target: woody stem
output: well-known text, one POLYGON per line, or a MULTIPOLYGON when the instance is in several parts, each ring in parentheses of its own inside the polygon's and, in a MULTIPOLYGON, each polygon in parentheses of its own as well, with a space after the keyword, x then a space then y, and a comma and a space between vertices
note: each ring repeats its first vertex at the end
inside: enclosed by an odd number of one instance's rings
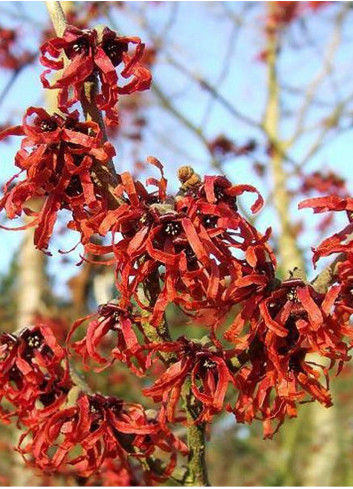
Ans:
POLYGON ((210 486, 208 478, 205 456, 206 452, 205 431, 205 423, 199 423, 195 424, 200 410, 200 404, 195 398, 191 390, 191 380, 187 379, 184 384, 182 392, 182 395, 186 412, 186 420, 188 424, 187 435, 187 443, 189 451, 188 458, 188 465, 186 475, 184 481, 183 480, 185 486, 210 486))
MULTIPOLYGON (((182 395, 183 405, 186 413, 187 429, 187 444, 189 451, 187 469, 183 481, 183 485, 188 486, 209 486, 206 462, 205 459, 206 446, 205 441, 205 423, 195 423, 198 417, 200 410, 200 403, 193 394, 191 388, 191 379, 188 377, 183 386, 182 395)), ((144 331, 149 341, 153 342, 162 343, 166 341, 172 341, 169 331, 166 317, 164 317, 163 323, 157 328, 146 323, 144 326, 144 331)), ((159 292, 158 276, 152 278, 145 290, 140 289, 140 299, 143 303, 147 301, 151 304, 155 303, 159 292)), ((161 353, 161 359, 167 366, 176 361, 174 353, 161 353)))
MULTIPOLYGON (((187 439, 189 451, 187 475, 186 476, 185 485, 192 486, 209 486, 205 461, 205 441, 204 436, 205 428, 204 424, 194 424, 197 417, 195 413, 196 401, 191 391, 191 385, 190 380, 185 383, 183 397, 187 420, 189 425, 187 435, 187 439)), ((116 173, 112 161, 105 167, 93 168, 92 176, 100 187, 105 188, 109 208, 115 208, 121 204, 115 195, 114 190, 119 177, 116 173)), ((81 102, 83 110, 87 120, 92 120, 98 124, 102 132, 104 141, 107 141, 106 133, 102 115, 95 103, 95 96, 98 82, 96 77, 92 77, 92 80, 85 82, 83 101, 81 102)), ((61 5, 60 1, 46 1, 47 8, 57 35, 62 36, 67 26, 66 17, 61 5)), ((145 331, 146 335, 150 341, 171 341, 166 323, 161 328, 156 329, 147 325, 145 331)), ((166 361, 173 361, 169 357, 166 361)))
POLYGON ((46 6, 56 33, 58 36, 62 36, 65 30, 67 23, 66 17, 61 5, 61 1, 46 1, 46 6))

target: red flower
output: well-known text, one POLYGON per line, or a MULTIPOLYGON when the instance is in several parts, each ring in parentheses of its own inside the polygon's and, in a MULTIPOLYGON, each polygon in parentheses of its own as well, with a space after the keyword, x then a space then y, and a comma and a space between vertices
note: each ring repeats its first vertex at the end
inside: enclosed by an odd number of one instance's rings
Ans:
POLYGON ((260 315, 259 305, 265 299, 279 286, 280 282, 275 276, 276 265, 276 261, 272 251, 262 245, 249 246, 245 254, 245 264, 242 266, 245 271, 243 276, 233 281, 228 288, 227 293, 227 300, 234 304, 239 304, 238 312, 224 335, 225 339, 235 344, 238 354, 247 349, 249 343, 253 337, 253 332, 256 331, 260 315), (243 334, 248 323, 251 327, 243 334))
MULTIPOLYGON (((112 302, 99 306, 97 315, 89 323, 86 335, 82 340, 75 342, 72 346, 76 353, 81 356, 84 362, 84 364, 88 356, 105 368, 110 365, 117 359, 127 365, 136 375, 141 375, 145 369, 145 361, 134 327, 139 321, 130 314, 112 302), (111 346, 113 342, 111 336, 114 332, 117 336, 115 347, 111 346), (101 350, 104 348, 109 351, 107 359, 101 350), (138 363, 138 367, 132 362, 134 357, 138 363)), ((76 330, 87 318, 86 317, 75 322, 69 334, 69 340, 76 330)), ((140 324, 136 326, 143 333, 140 324)))
POLYGON ((148 345, 147 348, 151 350, 151 355, 156 352, 170 352, 178 359, 170 365, 152 387, 144 389, 144 395, 152 397, 155 402, 164 402, 167 407, 166 416, 169 422, 175 422, 175 411, 181 394, 182 388, 187 378, 191 378, 191 390, 196 399, 200 401, 201 407, 197 421, 211 421, 214 415, 222 410, 229 382, 234 382, 226 360, 233 356, 233 352, 219 351, 212 347, 205 347, 195 342, 189 341, 184 337, 175 342, 166 342, 162 344, 148 345))
POLYGON ((343 198, 336 195, 332 195, 330 196, 307 199, 299 204, 299 209, 306 208, 313 208, 315 214, 330 211, 345 211, 349 220, 349 224, 341 231, 324 240, 314 251, 313 260, 314 263, 322 257, 329 256, 334 253, 351 252, 353 248, 351 236, 353 229, 352 217, 353 207, 353 198, 343 198))
MULTIPOLYGON (((334 308, 340 293, 340 287, 334 286, 325 294, 320 294, 311 286, 298 279, 290 279, 285 281, 273 291, 268 290, 267 296, 254 305, 245 319, 250 320, 248 335, 238 338, 241 331, 240 324, 244 329, 246 322, 235 322, 226 336, 230 340, 234 342, 238 356, 241 361, 239 373, 235 375, 236 385, 239 390, 239 396, 234 408, 230 408, 235 414, 239 422, 251 422, 255 417, 265 421, 265 436, 271 437, 274 433, 271 421, 277 421, 279 427, 286 415, 296 416, 296 404, 305 400, 317 400, 328 407, 332 403, 327 386, 321 384, 321 368, 327 380, 329 368, 316 365, 308 355, 317 352, 321 357, 331 359, 330 369, 337 360, 340 366, 350 358, 348 354, 350 346, 346 343, 352 336, 352 332, 345 322, 337 320, 334 308), (234 324, 239 327, 236 331, 234 324)), ((240 314, 244 314, 244 308, 240 314)))
POLYGON ((308 8, 315 12, 325 6, 329 5, 331 2, 330 0, 326 0, 322 1, 318 0, 314 0, 312 1, 308 1, 307 4, 308 8))
POLYGON ((144 50, 144 45, 138 37, 120 37, 106 26, 101 33, 94 29, 90 30, 81 30, 73 26, 68 26, 65 30, 63 37, 58 37, 45 42, 41 48, 41 63, 48 68, 41 77, 44 88, 60 89, 58 101, 60 110, 65 112, 76 102, 84 100, 84 83, 90 80, 92 73, 97 73, 100 81, 100 90, 95 96, 95 102, 98 108, 106 112, 108 123, 118 123, 118 114, 115 108, 119 94, 130 94, 136 91, 144 90, 150 88, 151 78, 150 72, 140 63, 144 50), (49 72, 64 69, 62 76, 52 84, 45 78, 49 72), (124 86, 118 86, 119 78, 115 68, 123 66, 120 75, 124 78, 129 80, 124 86), (128 54, 129 44, 137 45, 135 51, 132 55, 128 54), (69 61, 65 66, 64 55, 69 61))
MULTIPOLYGON (((224 315, 231 306, 225 293, 230 282, 241 276, 243 262, 234 255, 233 250, 244 254, 246 249, 257 245, 267 248, 268 232, 264 238, 237 212, 236 197, 247 191, 258 193, 254 187, 246 185, 233 186, 225 177, 206 177, 203 184, 199 181, 193 186, 184 190, 175 198, 166 195, 166 181, 162 174, 161 180, 149 179, 148 183, 158 186, 158 192, 150 192, 139 182, 134 182, 130 174, 125 173, 121 175, 122 183, 117 189, 117 194, 127 202, 117 209, 109 212, 100 225, 99 232, 104 236, 110 231, 113 236, 113 245, 104 247, 90 244, 85 247, 87 252, 99 255, 114 252, 117 269, 117 287, 121 295, 121 307, 126 308, 133 297, 143 309, 151 310, 153 316, 148 320, 155 325, 159 324, 168 304, 174 302, 191 315, 206 308, 224 315), (164 284, 160 290, 155 284, 153 291, 153 308, 149 309, 141 298, 139 289, 140 285, 151 286, 151 279, 156 285, 160 281, 164 284)), ((252 209, 253 213, 262 206, 262 200, 259 195, 252 209)), ((161 164, 151 157, 150 161, 162 170, 161 164)))
POLYGON ((353 311, 352 292, 353 284, 353 242, 352 238, 353 228, 353 199, 349 197, 343 198, 336 195, 331 196, 308 199, 299 204, 299 208, 304 208, 311 207, 317 213, 332 211, 342 211, 346 212, 349 223, 343 229, 322 241, 318 247, 314 249, 313 262, 316 263, 320 258, 340 253, 332 267, 332 271, 331 282, 339 284, 341 288, 336 305, 335 313, 337 317, 337 321, 341 323, 347 322, 347 335, 350 335, 349 319, 350 315, 353 311))
POLYGON ((74 227, 84 234, 88 231, 80 226, 80 221, 101 210, 106 204, 106 198, 101 187, 94 183, 91 171, 102 165, 104 166, 114 154, 114 150, 109 143, 102 143, 102 134, 97 124, 93 122, 78 122, 77 113, 65 119, 55 113, 52 117, 44 109, 30 107, 24 117, 22 126, 12 127, 0 134, 0 140, 12 134, 25 136, 15 158, 16 165, 20 168, 20 172, 8 181, 4 189, 4 196, 0 201, 0 210, 5 209, 8 217, 12 219, 24 213, 34 216, 33 220, 28 226, 36 226, 34 241, 38 249, 46 249, 48 245, 59 209, 71 209, 75 223, 74 227), (36 213, 25 205, 31 198, 44 198, 42 209, 36 213), (13 185, 14 179, 24 172, 25 179, 13 185))
POLYGON ((11 415, 18 415, 22 424, 29 426, 37 423, 39 418, 48 415, 56 410, 66 399, 66 395, 72 385, 69 376, 68 366, 65 362, 66 355, 64 349, 59 346, 49 326, 41 322, 39 325, 24 329, 18 336, 6 333, 2 334, 0 338, 0 397, 5 399, 12 404, 13 410, 8 412, 4 411, 5 418, 11 415))
POLYGON ((350 317, 353 312, 353 253, 348 252, 337 265, 333 273, 332 280, 340 285, 340 292, 338 296, 335 309, 335 313, 338 320, 347 324, 347 334, 348 336, 351 329, 350 324, 350 317))
POLYGON ((330 193, 339 195, 342 197, 348 196, 347 191, 345 180, 331 171, 325 173, 318 171, 316 171, 311 174, 306 175, 304 178, 300 189, 302 193, 309 194, 312 189, 322 194, 330 193))
MULTIPOLYGON (((347 197, 349 194, 347 190, 345 180, 331 171, 325 173, 317 171, 303 177, 303 181, 299 190, 305 195, 310 195, 313 190, 322 194, 325 195, 329 193, 342 197, 347 197)), ((320 233, 324 233, 331 228, 334 223, 334 214, 332 213, 325 216, 318 222, 317 229, 320 233)))
POLYGON ((89 486, 116 487, 122 487, 143 486, 144 484, 142 474, 138 471, 136 466, 132 467, 128 462, 123 463, 119 460, 115 460, 108 458, 110 459, 105 459, 101 466, 98 474, 93 474, 91 479, 89 481, 89 486))
POLYGON ((275 33, 291 23, 294 20, 301 14, 301 2, 293 1, 272 1, 271 4, 271 8, 267 17, 266 22, 266 31, 269 36, 274 35, 275 33))
POLYGON ((164 427, 159 424, 157 420, 149 420, 142 407, 136 404, 125 404, 122 400, 112 397, 105 397, 99 394, 92 395, 80 394, 74 406, 62 409, 22 436, 20 442, 19 450, 27 461, 45 471, 54 471, 67 464, 73 466, 76 474, 87 477, 99 470, 107 460, 118 460, 126 470, 130 470, 128 457, 133 457, 137 461, 142 457, 146 457, 152 454, 158 448, 173 452, 173 458, 177 457, 175 450, 181 446, 171 434, 165 433, 164 427), (29 436, 33 438, 22 448, 20 448, 29 436))
POLYGON ((255 140, 250 140, 246 143, 242 145, 238 145, 223 135, 220 135, 208 143, 208 147, 212 154, 216 155, 218 157, 241 156, 253 152, 256 148, 257 144, 255 140))
POLYGON ((266 30, 268 35, 273 35, 277 31, 281 30, 306 12, 307 10, 316 11, 332 2, 326 1, 310 1, 306 2, 292 1, 274 1, 270 3, 272 7, 266 20, 266 30))
POLYGON ((292 357, 289 370, 284 378, 278 371, 276 367, 269 359, 264 361, 261 350, 256 352, 260 357, 259 361, 255 361, 255 353, 252 365, 242 367, 235 379, 235 384, 239 392, 237 402, 232 409, 229 405, 228 410, 234 413, 238 423, 250 423, 255 419, 263 420, 264 438, 271 438, 278 430, 287 416, 292 417, 297 416, 297 402, 307 402, 307 392, 310 396, 309 400, 317 400, 328 407, 332 404, 327 385, 320 384, 321 370, 327 380, 327 368, 303 360, 300 356, 292 357))

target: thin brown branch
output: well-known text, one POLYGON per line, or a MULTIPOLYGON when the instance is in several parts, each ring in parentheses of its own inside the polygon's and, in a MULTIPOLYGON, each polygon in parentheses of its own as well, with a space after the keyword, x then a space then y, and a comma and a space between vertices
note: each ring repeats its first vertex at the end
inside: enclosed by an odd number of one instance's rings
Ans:
POLYGON ((333 71, 333 61, 341 40, 342 34, 342 25, 346 16, 348 7, 346 3, 337 15, 335 20, 335 24, 332 36, 327 46, 324 56, 323 64, 320 71, 317 74, 311 83, 308 87, 304 97, 303 103, 298 113, 296 128, 292 137, 291 136, 291 141, 295 141, 299 135, 303 134, 304 128, 304 122, 307 117, 317 90, 322 83, 326 80, 328 75, 333 71))
MULTIPOLYGON (((106 192, 108 203, 110 208, 116 208, 123 202, 115 195, 114 191, 119 179, 118 175, 116 173, 113 161, 109 160, 106 167, 98 163, 93 166, 92 172, 92 176, 96 184, 106 192)), ((86 119, 87 120, 91 120, 97 123, 102 131, 103 141, 107 141, 107 137, 106 130, 102 114, 95 104, 95 95, 97 88, 98 80, 94 75, 92 81, 86 81, 84 89, 84 97, 82 101, 82 106, 86 119)))
MULTIPOLYGON (((152 86, 152 91, 158 99, 162 106, 170 112, 174 116, 188 129, 198 138, 203 145, 204 145, 205 149, 209 151, 208 145, 208 141, 204 135, 200 127, 197 126, 179 111, 172 103, 169 98, 155 82, 152 86)), ((218 168, 220 167, 219 163, 213 155, 211 155, 211 163, 213 167, 218 168)))
POLYGON ((321 272, 313 279, 311 283, 316 290, 321 293, 326 293, 328 289, 332 283, 337 273, 338 264, 342 262, 346 259, 346 254, 341 252, 334 260, 334 261, 330 264, 321 272))

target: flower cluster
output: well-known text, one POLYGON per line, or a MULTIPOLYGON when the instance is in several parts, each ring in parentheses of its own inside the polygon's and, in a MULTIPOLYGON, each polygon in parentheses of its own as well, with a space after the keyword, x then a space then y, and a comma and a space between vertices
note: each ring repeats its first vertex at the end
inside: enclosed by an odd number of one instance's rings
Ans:
POLYGON ((315 264, 318 259, 338 253, 349 253, 353 251, 351 235, 353 228, 352 218, 353 206, 353 198, 350 197, 344 198, 337 195, 330 195, 330 196, 307 199, 299 204, 299 209, 308 208, 313 208, 315 213, 321 213, 331 211, 336 212, 340 212, 344 211, 347 215, 348 223, 343 229, 332 236, 326 239, 314 250, 313 260, 315 264))
MULTIPOLYGON (((264 437, 272 437, 287 416, 296 416, 299 403, 316 400, 327 407, 332 403, 328 385, 329 370, 348 361, 353 338, 349 318, 353 310, 352 199, 345 195, 341 183, 315 175, 309 186, 335 186, 343 194, 306 200, 300 207, 314 207, 314 211, 346 211, 349 223, 342 231, 327 239, 315 250, 314 261, 334 253, 345 253, 334 274, 337 283, 323 291, 293 271, 288 279, 280 280, 276 275, 276 259, 269 243, 271 228, 262 233, 238 211, 239 197, 246 192, 256 195, 250 212, 259 212, 264 202, 255 186, 233 184, 223 175, 199 177, 189 165, 178 169, 180 188, 176 194, 169 194, 162 164, 153 156, 146 160, 160 171, 160 178, 149 178, 145 185, 126 172, 115 176, 111 159, 116 152, 103 133, 101 120, 80 122, 79 112, 70 110, 79 101, 85 114, 88 104, 105 112, 108 123, 118 123, 117 101, 120 94, 129 94, 148 88, 152 77, 143 64, 144 46, 138 37, 121 37, 108 28, 85 30, 69 25, 62 36, 46 41, 41 48, 41 63, 48 68, 41 77, 44 88, 59 89, 58 106, 64 115, 49 114, 42 108, 29 107, 21 125, 0 132, 0 140, 13 135, 24 137, 14 160, 19 172, 5 186, 0 206, 11 220, 26 214, 33 220, 17 229, 35 226, 34 243, 40 250, 47 250, 59 211, 64 210, 70 214, 69 228, 79 232, 86 259, 115 268, 116 298, 99 306, 98 311, 76 321, 67 337, 71 352, 59 345, 49 323, 41 319, 18 334, 4 333, 0 338, 0 419, 6 423, 16 416, 19 425, 25 428, 18 449, 26 461, 46 472, 70 469, 80 478, 107 472, 116 482, 136 483, 143 472, 145 482, 162 482, 172 474, 179 454, 187 455, 187 447, 169 430, 169 423, 207 423, 225 410, 234 413, 238 422, 264 421, 264 437), (140 405, 90 391, 77 377, 68 361, 73 350, 88 370, 94 361, 98 372, 119 362, 142 379, 158 368, 160 377, 144 385, 143 394, 158 405, 157 411, 147 411, 140 405), (173 304, 187 324, 202 325, 206 332, 201 340, 190 337, 188 328, 184 336, 169 334, 166 316, 173 304), (46 77, 53 71, 63 70, 52 83, 46 77), (84 325, 85 331, 82 339, 72 338, 84 325)), ((269 35, 288 24, 300 11, 296 2, 274 2, 268 28, 269 35)), ((217 155, 241 155, 256 148, 252 140, 240 148, 222 136, 209 144, 210 151, 217 155)), ((150 53, 150 64, 156 53, 150 53)))
POLYGON ((30 107, 24 116, 22 126, 11 127, 0 133, 0 139, 13 135, 24 136, 21 146, 15 157, 15 164, 21 171, 8 181, 4 189, 4 195, 0 201, 0 210, 5 209, 8 218, 12 219, 24 213, 34 217, 28 226, 36 226, 34 242, 37 248, 45 250, 48 245, 59 210, 68 208, 72 213, 75 228, 81 229, 80 224, 85 218, 102 210, 107 200, 104 190, 97 182, 94 171, 97 175, 115 153, 110 143, 102 141, 102 134, 96 122, 79 122, 77 113, 65 118, 57 114, 51 115, 41 108, 30 107), (30 209, 30 201, 34 198, 40 199, 42 206, 38 212, 30 209), (26 178, 14 184, 14 180, 24 172, 26 178))
POLYGON ((115 397, 106 397, 99 394, 87 394, 72 380, 66 350, 59 346, 49 326, 42 322, 35 326, 26 328, 17 335, 4 333, 0 339, 0 421, 7 423, 12 416, 17 416, 19 424, 28 430, 21 436, 18 449, 27 462, 47 472, 59 470, 68 464, 80 476, 87 477, 98 472, 103 465, 116 461, 132 478, 131 457, 137 462, 159 451, 170 454, 170 462, 155 474, 149 474, 150 479, 163 480, 169 476, 175 465, 177 453, 186 453, 186 446, 170 432, 163 419, 159 420, 158 415, 147 416, 141 405, 127 403, 115 397))
POLYGON ((340 316, 341 320, 346 320, 349 324, 349 318, 353 311, 353 224, 352 220, 353 204, 353 200, 350 196, 345 198, 335 194, 330 196, 307 199, 299 204, 299 208, 312 208, 315 213, 332 212, 344 212, 347 218, 348 223, 339 231, 321 242, 318 247, 313 249, 313 259, 314 265, 320 258, 336 255, 336 259, 330 271, 332 281, 337 282, 340 286, 340 290, 336 312, 340 316))
POLYGON ((128 404, 114 397, 108 397, 97 394, 92 395, 80 394, 73 406, 68 406, 60 410, 51 416, 46 418, 21 437, 19 451, 30 463, 34 457, 34 464, 44 471, 55 471, 64 464, 68 464, 74 468, 75 472, 83 477, 87 477, 98 471, 104 462, 116 460, 120 462, 127 472, 131 472, 130 457, 138 459, 146 458, 156 452, 158 449, 172 453, 172 461, 160 478, 167 478, 175 463, 177 450, 183 449, 185 454, 186 448, 177 440, 156 420, 150 420, 141 406, 136 404, 128 404), (31 440, 22 447, 30 433, 31 440))
POLYGON ((222 411, 229 382, 234 382, 231 360, 234 355, 234 351, 219 350, 212 345, 203 345, 195 341, 190 341, 183 337, 174 342, 165 342, 161 344, 151 344, 147 346, 151 353, 171 353, 175 360, 163 373, 153 386, 144 389, 144 395, 152 397, 155 402, 163 402, 166 406, 166 416, 169 422, 175 422, 175 412, 185 381, 190 378, 191 385, 191 392, 199 402, 199 412, 196 422, 210 422, 214 415, 222 411))
MULTIPOLYGON (((304 176, 301 184, 299 190, 303 195, 308 197, 314 193, 314 192, 322 195, 333 194, 342 198, 350 196, 349 195, 345 180, 332 171, 328 171, 324 172, 320 171, 316 171, 304 176)), ((319 233, 324 233, 335 223, 335 217, 334 213, 328 213, 319 221, 316 227, 319 233)))
POLYGON ((235 156, 241 156, 246 155, 255 151, 257 144, 255 140, 251 139, 244 144, 241 145, 237 144, 225 136, 223 135, 219 135, 208 143, 208 147, 211 153, 220 158, 223 158, 235 156))
POLYGON ((144 51, 144 45, 138 37, 123 37, 106 27, 101 31, 95 29, 87 30, 82 30, 70 25, 66 27, 63 37, 57 37, 46 42, 41 47, 41 63, 48 69, 43 72, 41 78, 44 88, 59 89, 58 108, 66 113, 72 105, 85 99, 84 83, 92 80, 92 76, 98 75, 100 83, 100 89, 91 102, 106 113, 108 123, 118 123, 118 116, 116 105, 120 94, 129 94, 150 88, 151 76, 149 70, 142 65, 141 61, 144 51), (47 75, 56 70, 63 70, 62 74, 52 83, 48 82, 47 75), (129 54, 129 44, 136 46, 134 52, 129 54), (124 85, 119 84, 119 77, 129 81, 124 85), (119 76, 115 68, 119 68, 120 72, 119 76))
MULTIPOLYGON (((184 386, 190 382, 192 392, 200 407, 196 422, 211 421, 214 415, 223 410, 228 388, 230 397, 227 409, 234 413, 239 422, 250 422, 254 419, 263 419, 266 437, 271 437, 287 416, 296 416, 298 403, 317 400, 328 407, 331 403, 327 382, 329 370, 336 363, 340 366, 349 359, 349 342, 353 336, 342 316, 338 317, 335 310, 342 294, 340 287, 332 287, 326 294, 320 293, 300 278, 290 278, 282 282, 276 278, 276 260, 268 242, 269 230, 263 237, 238 211, 236 198, 245 191, 257 192, 252 186, 232 185, 226 178, 219 176, 200 178, 189 166, 179 169, 180 190, 175 197, 167 194, 167 185, 162 166, 158 160, 150 157, 149 162, 158 167, 162 178, 147 180, 158 189, 150 191, 127 173, 122 174, 116 192, 123 203, 116 209, 107 212, 97 230, 102 236, 112 233, 112 244, 104 246, 90 243, 86 245, 86 251, 98 255, 115 254, 107 263, 116 265, 118 300, 100 307, 98 316, 89 323, 85 337, 73 344, 73 349, 84 358, 90 358, 104 367, 120 359, 136 374, 144 375, 149 366, 162 356, 170 358, 163 364, 161 375, 154 385, 143 390, 144 394, 165 407, 165 420, 172 423, 183 418, 181 414, 176 415, 184 386), (156 344, 143 330, 146 322, 158 329, 163 320, 166 308, 173 303, 193 319, 210 328, 209 344, 203 344, 181 337, 175 342, 162 337, 156 344), (218 328, 235 305, 237 309, 234 319, 223 337, 233 347, 228 350, 218 338, 218 328), (330 365, 316 363, 315 354, 329 361, 330 365), (133 302, 144 311, 140 316, 131 309, 133 302)), ((251 211, 256 212, 263 204, 259 194, 251 211)), ((82 324, 85 318, 76 323, 73 332, 82 324)))
POLYGON ((327 5, 330 2, 320 1, 308 1, 304 2, 292 1, 272 1, 266 21, 266 33, 270 36, 274 35, 276 32, 281 30, 309 10, 315 11, 327 5))
POLYGON ((104 255, 109 252, 114 252, 114 259, 109 262, 116 265, 117 287, 120 294, 120 306, 125 310, 134 299, 141 308, 150 312, 149 322, 156 326, 160 323, 168 304, 175 303, 188 314, 195 315, 205 310, 209 311, 209 321, 214 323, 214 317, 222 317, 232 304, 229 299, 228 284, 242 275, 246 267, 243 258, 236 258, 236 252, 243 255, 257 246, 267 249, 268 232, 264 237, 238 212, 236 198, 244 192, 253 192, 258 194, 256 201, 251 208, 254 213, 262 207, 262 198, 254 187, 247 185, 233 185, 224 177, 206 177, 202 182, 190 167, 183 167, 179 173, 182 184, 180 193, 174 197, 167 194, 167 182, 163 175, 163 169, 159 161, 150 157, 150 162, 158 166, 162 174, 161 179, 150 179, 146 182, 157 187, 157 191, 149 191, 139 182, 134 181, 128 172, 121 175, 121 183, 117 188, 117 193, 124 202, 116 209, 107 212, 98 229, 102 236, 112 233, 112 245, 103 247, 95 244, 86 244, 86 251, 93 254, 104 255), (152 295, 148 305, 141 294, 141 283, 145 293, 152 295))
POLYGON ((137 375, 142 375, 146 368, 146 361, 142 353, 140 343, 137 336, 137 331, 143 335, 143 329, 141 326, 141 320, 120 307, 114 301, 106 304, 99 306, 97 314, 93 314, 94 320, 91 315, 80 319, 75 322, 70 332, 69 339, 87 318, 92 319, 88 324, 86 336, 81 340, 76 342, 72 345, 75 351, 82 359, 85 365, 87 358, 90 358, 100 365, 102 369, 106 368, 111 365, 114 361, 118 360, 124 363, 137 375), (116 334, 116 340, 114 348, 111 348, 112 342, 112 334, 116 334), (137 360, 137 365, 134 364, 133 359, 137 360))
POLYGON ((307 195, 312 191, 315 191, 325 195, 329 193, 340 195, 342 197, 348 196, 347 192, 346 183, 343 178, 332 171, 323 172, 319 171, 314 172, 304 176, 300 189, 301 192, 307 195))
POLYGON ((49 416, 54 412, 65 402, 67 394, 72 386, 65 351, 57 342, 50 328, 43 322, 39 322, 37 326, 26 328, 18 335, 3 333, 0 338, 0 406, 1 420, 5 422, 15 415, 19 417, 21 423, 28 427, 35 426, 39 418, 49 416))
MULTIPOLYGON (((287 27, 288 28, 295 20, 299 19, 309 12, 317 11, 331 2, 327 1, 285 1, 281 0, 279 1, 272 1, 264 4, 266 8, 265 29, 266 36, 270 39, 280 38, 287 27)), ((266 62, 268 58, 269 50, 262 50, 256 58, 260 61, 266 62)))
POLYGON ((297 403, 306 400, 316 400, 328 407, 332 404, 328 388, 328 371, 337 362, 340 367, 344 361, 349 360, 349 343, 347 339, 352 339, 352 332, 346 324, 338 319, 333 311, 341 287, 333 287, 325 294, 320 294, 310 285, 297 278, 292 278, 279 283, 271 293, 267 288, 267 293, 259 300, 248 299, 239 315, 226 333, 226 338, 233 343, 238 350, 238 357, 244 361, 234 378, 239 391, 238 400, 232 410, 239 422, 250 422, 254 419, 262 419, 264 423, 264 435, 270 438, 283 422, 286 415, 291 417, 297 414, 297 403), (241 327, 250 322, 250 328, 247 334, 240 337, 241 327), (319 365, 314 354, 318 354, 325 364, 319 365), (277 429, 272 425, 277 421, 277 429), (326 384, 321 382, 326 379, 326 384))

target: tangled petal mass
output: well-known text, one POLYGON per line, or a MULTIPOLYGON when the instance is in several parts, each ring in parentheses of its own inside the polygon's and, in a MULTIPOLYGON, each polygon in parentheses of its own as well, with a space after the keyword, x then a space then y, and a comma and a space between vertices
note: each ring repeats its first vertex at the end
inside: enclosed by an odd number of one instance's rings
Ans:
POLYGON ((58 106, 60 110, 67 112, 71 106, 85 97, 84 84, 94 73, 98 75, 100 83, 100 90, 95 96, 95 103, 99 109, 105 111, 108 123, 118 124, 118 114, 116 106, 120 94, 129 94, 148 89, 151 83, 151 73, 140 63, 144 50, 144 45, 138 37, 120 37, 113 31, 106 27, 100 32, 94 29, 90 30, 81 30, 73 26, 68 26, 65 30, 63 37, 58 37, 45 42, 41 48, 41 63, 48 69, 43 72, 41 79, 44 88, 59 89, 58 106), (47 75, 56 70, 63 70, 62 75, 52 83, 48 80, 47 75), (120 78, 127 80, 126 84, 120 85, 120 78), (129 54, 130 45, 134 46, 134 52, 129 54), (115 69, 119 68, 119 75, 115 69), (69 95, 72 88, 73 94, 69 95))

